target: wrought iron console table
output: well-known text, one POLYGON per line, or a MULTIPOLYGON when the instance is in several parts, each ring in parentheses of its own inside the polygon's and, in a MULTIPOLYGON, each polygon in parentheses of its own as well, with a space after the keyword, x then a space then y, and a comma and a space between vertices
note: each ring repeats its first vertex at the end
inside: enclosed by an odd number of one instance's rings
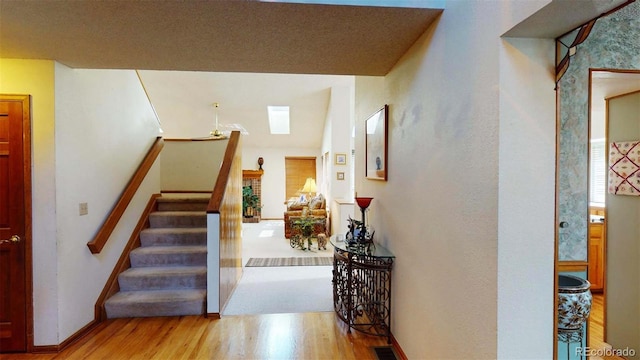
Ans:
POLYGON ((347 242, 337 240, 336 236, 332 236, 330 241, 334 248, 333 282, 333 295, 334 309, 337 314, 349 327, 364 333, 380 336, 386 336, 389 343, 391 342, 391 279, 392 267, 395 256, 384 247, 372 244, 366 247, 349 246, 347 242))

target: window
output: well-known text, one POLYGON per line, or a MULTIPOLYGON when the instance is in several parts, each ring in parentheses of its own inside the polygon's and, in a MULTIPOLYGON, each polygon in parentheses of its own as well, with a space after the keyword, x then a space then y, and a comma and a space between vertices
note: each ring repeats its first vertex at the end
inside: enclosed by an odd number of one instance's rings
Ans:
POLYGON ((316 157, 285 157, 286 194, 286 200, 292 197, 299 197, 300 195, 299 190, 302 189, 306 179, 310 177, 316 179, 316 157))
POLYGON ((592 206, 596 206, 605 207, 606 178, 606 158, 605 139, 595 139, 590 141, 590 202, 592 206))
POLYGON ((289 106, 268 106, 268 114, 270 129, 270 134, 290 134, 289 122, 290 124, 289 111, 289 106))

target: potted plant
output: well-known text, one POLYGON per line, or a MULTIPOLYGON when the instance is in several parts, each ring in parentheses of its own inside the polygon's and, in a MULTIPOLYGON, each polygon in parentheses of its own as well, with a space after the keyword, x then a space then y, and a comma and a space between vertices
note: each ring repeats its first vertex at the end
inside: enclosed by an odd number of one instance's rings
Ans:
POLYGON ((310 217, 302 217, 293 221, 294 226, 298 228, 303 237, 308 238, 312 236, 314 227, 316 221, 314 218, 310 217))
POLYGON ((255 210, 260 208, 259 203, 259 197, 255 194, 254 194, 251 186, 243 186, 243 205, 242 203, 243 211, 243 215, 246 217, 253 217, 255 214, 255 210))
POLYGON ((306 250, 305 245, 305 241, 306 239, 308 249, 311 250, 313 232, 316 221, 316 219, 309 217, 302 217, 297 219, 293 220, 292 225, 299 233, 292 236, 291 241, 291 247, 300 246, 302 250, 306 250))

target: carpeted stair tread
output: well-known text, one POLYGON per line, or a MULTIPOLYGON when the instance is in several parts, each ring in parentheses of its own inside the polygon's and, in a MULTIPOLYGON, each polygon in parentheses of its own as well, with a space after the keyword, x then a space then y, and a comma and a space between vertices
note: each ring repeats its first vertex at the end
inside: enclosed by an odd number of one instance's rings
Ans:
POLYGON ((206 245, 206 238, 207 230, 206 226, 201 228, 147 228, 140 233, 141 244, 143 247, 152 246, 187 245, 206 245))
POLYGON ((163 196, 156 199, 157 203, 172 203, 195 202, 203 202, 208 203, 211 197, 211 193, 205 193, 198 195, 184 195, 180 196, 176 195, 172 196, 163 196))
POLYGON ((206 227, 207 225, 206 211, 158 211, 150 213, 149 217, 149 223, 152 228, 185 227, 206 227))
POLYGON ((206 294, 206 290, 200 289, 192 290, 163 290, 141 291, 120 291, 105 302, 105 307, 109 318, 134 317, 173 316, 190 315, 199 315, 204 313, 206 294))
POLYGON ((107 318, 199 315, 204 314, 206 307, 207 261, 207 219, 206 210, 211 194, 164 194, 156 200, 157 210, 149 214, 148 221, 150 227, 141 231, 139 235, 141 246, 128 253, 131 267, 118 275, 120 291, 105 302, 107 318))
POLYGON ((207 270, 206 266, 173 266, 169 267, 144 267, 130 268, 120 274, 118 280, 121 291, 148 290, 179 289, 206 289, 206 278, 207 270))
POLYGON ((194 215, 200 216, 204 216, 206 215, 206 211, 201 211, 197 210, 193 211, 181 211, 177 210, 179 211, 155 211, 150 214, 153 215, 163 215, 184 216, 196 216, 194 215))
POLYGON ((187 211, 191 210, 198 211, 205 211, 211 196, 210 194, 197 196, 197 195, 178 197, 161 197, 157 199, 158 209, 160 211, 187 211))
POLYGON ((148 247, 140 247, 131 251, 130 255, 131 267, 165 266, 184 265, 206 265, 207 250, 207 246, 150 246, 148 247))

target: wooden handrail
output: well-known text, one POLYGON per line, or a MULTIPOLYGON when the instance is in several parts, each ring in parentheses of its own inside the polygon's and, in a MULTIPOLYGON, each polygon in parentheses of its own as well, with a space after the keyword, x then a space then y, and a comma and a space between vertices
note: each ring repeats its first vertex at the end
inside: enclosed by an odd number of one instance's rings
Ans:
POLYGON ((240 139, 240 131, 232 131, 229 140, 216 182, 209 202, 207 208, 207 213, 220 213, 221 204, 223 200, 234 157, 238 147, 240 139))
POLYGON ((95 236, 87 245, 93 254, 97 254, 102 250, 136 192, 160 153, 164 145, 162 137, 157 138, 125 188, 118 201, 95 236))

